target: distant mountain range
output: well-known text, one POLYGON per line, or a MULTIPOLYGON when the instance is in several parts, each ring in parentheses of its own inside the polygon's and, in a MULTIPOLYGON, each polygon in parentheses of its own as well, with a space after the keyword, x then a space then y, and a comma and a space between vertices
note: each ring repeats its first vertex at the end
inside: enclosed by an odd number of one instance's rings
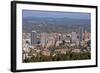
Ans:
POLYGON ((65 32, 78 31, 78 28, 82 27, 86 30, 90 32, 91 25, 89 24, 91 24, 89 19, 84 19, 80 18, 82 19, 69 18, 67 17, 59 18, 53 17, 55 18, 47 17, 31 17, 27 18, 23 18, 22 20, 23 24, 22 22, 23 26, 23 32, 31 32, 32 30, 36 30, 38 32, 65 32))

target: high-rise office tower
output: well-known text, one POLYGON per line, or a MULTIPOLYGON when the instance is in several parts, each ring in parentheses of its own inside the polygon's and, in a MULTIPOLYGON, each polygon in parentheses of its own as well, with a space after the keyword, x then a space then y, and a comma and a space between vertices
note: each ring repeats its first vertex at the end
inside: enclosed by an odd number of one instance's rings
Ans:
POLYGON ((71 35, 71 42, 76 44, 78 46, 79 45, 79 41, 78 34, 77 32, 72 32, 71 35))
POLYGON ((37 43, 37 32, 36 31, 32 31, 31 34, 31 43, 32 45, 36 45, 37 43))
POLYGON ((42 47, 46 46, 46 45, 48 41, 47 36, 49 35, 46 33, 41 33, 41 43, 42 47))
POLYGON ((74 44, 77 40, 77 33, 76 32, 72 32, 71 35, 71 39, 74 44))
POLYGON ((83 27, 79 27, 79 41, 82 42, 83 40, 83 35, 84 31, 83 27))

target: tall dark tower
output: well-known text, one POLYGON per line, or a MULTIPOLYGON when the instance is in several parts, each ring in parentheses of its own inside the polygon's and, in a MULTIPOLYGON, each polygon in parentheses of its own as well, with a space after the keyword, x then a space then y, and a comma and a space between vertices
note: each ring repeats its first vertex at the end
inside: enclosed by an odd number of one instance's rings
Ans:
POLYGON ((82 42, 83 40, 83 35, 84 31, 83 27, 79 27, 79 41, 82 42))

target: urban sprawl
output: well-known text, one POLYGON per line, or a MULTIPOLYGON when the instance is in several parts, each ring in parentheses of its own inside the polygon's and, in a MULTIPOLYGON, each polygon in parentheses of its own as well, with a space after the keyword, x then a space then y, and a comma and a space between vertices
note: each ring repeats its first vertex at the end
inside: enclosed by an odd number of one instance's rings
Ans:
POLYGON ((30 32, 23 32, 22 35, 22 45, 23 43, 22 48, 23 48, 22 51, 22 57, 23 62, 36 62, 51 61, 57 61, 72 60, 81 60, 90 59, 91 57, 90 51, 91 49, 91 45, 90 45, 91 43, 90 32, 89 32, 86 30, 84 30, 84 32, 82 27, 78 32, 74 31, 67 33, 69 32, 64 33, 56 32, 51 32, 47 33, 47 32, 38 33, 37 31, 33 30, 30 32))

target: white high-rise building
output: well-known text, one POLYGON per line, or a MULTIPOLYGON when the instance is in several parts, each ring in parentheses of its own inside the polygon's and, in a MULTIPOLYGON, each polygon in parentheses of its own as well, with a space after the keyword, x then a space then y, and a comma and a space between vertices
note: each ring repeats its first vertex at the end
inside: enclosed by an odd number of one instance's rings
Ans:
POLYGON ((76 42, 77 40, 77 33, 76 32, 72 32, 71 35, 72 42, 76 42))
POLYGON ((48 34, 46 33, 41 33, 41 39, 40 37, 41 40, 41 44, 43 48, 47 43, 48 42, 47 37, 48 34))
POLYGON ((72 32, 71 35, 71 39, 72 43, 76 43, 74 44, 79 45, 79 41, 78 34, 76 32, 72 32))

